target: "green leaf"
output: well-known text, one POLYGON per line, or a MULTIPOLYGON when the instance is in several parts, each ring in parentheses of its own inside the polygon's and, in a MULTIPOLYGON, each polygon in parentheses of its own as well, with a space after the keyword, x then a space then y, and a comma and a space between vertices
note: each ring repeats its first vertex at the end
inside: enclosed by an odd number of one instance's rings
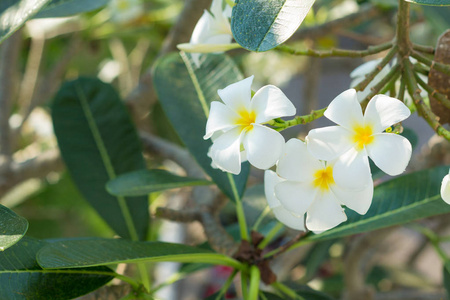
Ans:
POLYGON ((206 54, 201 56, 202 63, 201 68, 197 68, 188 54, 182 52, 181 54, 173 53, 158 59, 154 69, 153 82, 164 110, 181 139, 199 164, 227 196, 234 200, 243 193, 249 172, 249 165, 246 161, 242 166, 241 173, 235 176, 211 167, 211 160, 207 155, 212 141, 203 139, 211 101, 221 101, 216 91, 244 78, 232 59, 225 55, 206 54))
POLYGON ((206 250, 185 245, 160 242, 137 242, 121 239, 102 239, 97 238, 93 239, 73 240, 52 243, 43 248, 37 255, 39 265, 46 269, 65 268, 74 268, 122 263, 153 262, 169 261, 184 262, 201 262, 213 264, 226 265, 237 267, 242 266, 239 262, 229 257, 206 250))
POLYGON ((50 0, 0 0, 0 43, 4 41, 8 37, 22 26, 27 20, 31 18, 45 6, 50 0))
POLYGON ((144 160, 141 151, 141 145, 135 129, 125 108, 118 95, 111 86, 96 79, 81 78, 64 84, 56 95, 52 108, 52 116, 55 132, 62 156, 74 181, 83 195, 117 234, 125 238, 134 239, 145 239, 149 224, 148 201, 147 197, 132 198, 128 201, 123 197, 114 197, 106 191, 105 186, 108 181, 114 179, 118 175, 145 168, 144 160))
MULTIPOLYGON (((306 300, 332 300, 334 299, 330 296, 326 294, 319 291, 314 290, 311 288, 305 285, 293 284, 288 284, 288 286, 292 286, 292 288, 298 296, 299 296, 306 300)), ((267 300, 284 300, 289 298, 287 297, 281 297, 281 296, 266 292, 264 292, 265 297, 266 296, 267 300)))
POLYGON ((115 179, 112 180, 107 183, 106 188, 111 195, 122 196, 138 196, 147 195, 154 192, 163 191, 169 189, 191 186, 206 185, 212 184, 212 182, 205 180, 178 176, 164 170, 158 169, 154 169, 152 170, 142 170, 129 173, 119 176, 115 179))
POLYGON ((269 1, 265 0, 237 0, 235 5, 232 10, 231 27, 233 35, 237 43, 248 50, 260 52, 272 49, 286 41, 298 28, 308 13, 315 0, 273 0, 269 1))
POLYGON ((49 243, 27 237, 25 237, 15 245, 3 252, 0 252, 0 299, 22 299, 45 300, 50 299, 55 300, 76 298, 97 289, 113 279, 115 273, 107 267, 101 267, 72 270, 44 270, 37 264, 36 257, 37 252, 49 243))
POLYGON ((16 214, 11 210, 0 204, 0 251, 3 251, 18 242, 25 234, 28 228, 28 221, 24 218, 16 214))
POLYGON ((48 5, 37 14, 34 18, 46 18, 63 17, 75 15, 81 13, 92 11, 100 8, 108 4, 109 0, 55 0, 51 0, 48 5))
POLYGON ((446 291, 449 298, 450 298, 450 262, 448 262, 444 264, 443 269, 443 285, 446 291))
POLYGON ((448 172, 449 166, 443 166, 435 168, 421 171, 399 177, 384 183, 375 188, 373 200, 372 204, 368 212, 364 215, 360 215, 351 210, 346 209, 348 220, 337 227, 319 234, 306 238, 306 240, 323 240, 341 237, 407 223, 419 219, 450 212, 450 205, 446 204, 441 198, 440 193, 440 186, 443 178, 448 172))
POLYGON ((415 4, 425 5, 436 6, 449 6, 450 4, 450 0, 404 0, 415 4))

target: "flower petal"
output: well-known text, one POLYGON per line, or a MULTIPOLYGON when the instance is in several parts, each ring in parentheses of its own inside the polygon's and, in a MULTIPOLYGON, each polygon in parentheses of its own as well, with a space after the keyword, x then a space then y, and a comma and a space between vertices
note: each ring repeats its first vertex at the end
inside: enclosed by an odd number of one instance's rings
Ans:
POLYGON ((330 104, 324 114, 327 118, 337 124, 342 126, 347 129, 351 129, 356 124, 363 124, 363 116, 361 107, 358 101, 357 96, 356 90, 350 89, 343 92, 336 97, 330 104))
POLYGON ((366 148, 370 157, 379 168, 384 172, 392 176, 398 175, 404 172, 408 164, 411 157, 412 149, 411 143, 405 137, 391 133, 382 133, 374 135, 374 139, 372 143, 366 146, 366 148))
POLYGON ((373 182, 374 181, 370 180, 366 187, 361 190, 355 190, 345 189, 335 185, 331 187, 332 192, 334 193, 336 197, 340 202, 342 204, 362 215, 366 213, 370 207, 372 201, 374 188, 373 187, 373 182))
POLYGON ((313 185, 298 182, 290 181, 284 181, 275 185, 275 195, 283 206, 288 210, 297 215, 303 215, 307 211, 314 199, 318 191, 311 186, 313 185))
POLYGON ((256 123, 263 123, 271 120, 275 118, 286 116, 291 116, 296 114, 296 108, 292 103, 278 87, 271 85, 267 85, 258 90, 251 100, 251 111, 254 111, 256 115, 256 123))
POLYGON ((252 76, 227 86, 226 88, 217 90, 220 97, 228 107, 237 112, 244 110, 248 111, 250 107, 251 95, 251 87, 254 76, 252 76))
POLYGON ((277 165, 277 173, 282 177, 292 181, 307 182, 312 182, 314 179, 314 173, 319 169, 323 167, 322 163, 317 159, 312 156, 308 151, 305 143, 298 139, 293 138, 288 141, 285 145, 285 149, 283 154, 281 155, 277 165))
POLYGON ((365 150, 358 151, 354 148, 351 148, 337 159, 333 166, 333 176, 335 183, 339 186, 343 188, 352 189, 360 189, 367 186, 372 180, 368 158, 365 150))
POLYGON ((264 188, 265 194, 269 207, 272 209, 281 205, 281 204, 278 199, 275 195, 275 186, 279 183, 285 181, 284 179, 277 175, 274 171, 268 170, 266 170, 264 174, 264 188))
POLYGON ((225 131, 232 128, 232 127, 236 126, 235 121, 239 116, 225 105, 223 103, 216 101, 211 102, 211 107, 209 115, 206 126, 206 135, 202 138, 206 139, 210 138, 214 133, 221 130, 225 131))
POLYGON ((352 146, 352 132, 342 127, 338 126, 328 126, 330 127, 325 127, 311 130, 306 138, 307 147, 311 155, 319 159, 328 161, 334 159, 349 150, 352 146))
POLYGON ((286 209, 282 206, 279 206, 272 209, 272 210, 276 218, 282 223, 288 227, 289 227, 296 230, 304 231, 306 230, 304 224, 304 215, 297 216, 286 209))
POLYGON ((316 198, 308 210, 306 220, 306 226, 309 230, 316 231, 324 231, 332 228, 347 220, 347 218, 342 207, 340 205, 338 201, 332 192, 317 195, 316 198))
POLYGON ((224 133, 217 138, 214 142, 210 149, 210 154, 213 161, 216 166, 222 170, 235 174, 239 174, 241 170, 240 150, 241 138, 242 140, 241 132, 241 128, 237 127, 224 133))
POLYGON ((273 166, 278 160, 284 149, 285 141, 283 136, 278 132, 270 128, 257 124, 253 124, 253 128, 247 131, 243 140, 244 149, 247 153, 247 158, 250 163, 257 168, 262 169, 267 169, 273 166))
POLYGON ((407 106, 397 99, 384 95, 375 95, 369 102, 365 111, 364 120, 365 124, 369 124, 373 126, 375 134, 381 132, 390 126, 401 121, 402 121, 410 116, 410 111, 407 106))
POLYGON ((203 43, 205 39, 209 37, 210 35, 210 31, 211 25, 214 21, 213 18, 210 13, 206 10, 204 10, 204 12, 194 28, 190 41, 191 44, 196 44, 203 43))
POLYGON ((443 179, 442 181, 440 193, 442 198, 446 203, 450 204, 450 174, 447 174, 443 179))

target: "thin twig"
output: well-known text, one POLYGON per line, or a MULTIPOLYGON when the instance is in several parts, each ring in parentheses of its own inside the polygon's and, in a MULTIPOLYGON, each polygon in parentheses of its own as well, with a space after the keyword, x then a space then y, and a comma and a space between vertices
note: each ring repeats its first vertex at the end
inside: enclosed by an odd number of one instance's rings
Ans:
POLYGON ((374 86, 371 88, 371 92, 361 101, 361 105, 364 109, 365 108, 372 97, 380 93, 382 94, 388 90, 391 83, 395 83, 395 82, 401 74, 400 71, 400 65, 396 64, 393 68, 392 67, 388 74, 374 86), (388 87, 384 91, 382 90, 386 87, 388 87))
POLYGON ((307 50, 298 49, 294 49, 286 45, 281 45, 276 47, 277 50, 294 55, 298 56, 302 56, 302 55, 306 56, 321 57, 321 58, 328 57, 363 57, 379 53, 385 50, 392 48, 393 44, 391 41, 387 43, 382 44, 375 46, 370 46, 365 50, 355 50, 339 49, 321 50, 305 49, 307 50))
POLYGON ((428 54, 434 54, 435 52, 435 48, 431 46, 428 46, 416 44, 412 44, 412 49, 413 49, 420 52, 428 54))
POLYGON ((433 97, 440 102, 446 107, 449 109, 450 109, 450 101, 447 97, 446 95, 442 94, 432 87, 423 81, 418 74, 415 74, 415 78, 418 84, 426 90, 429 95, 429 96, 433 97))
POLYGON ((412 66, 408 58, 406 58, 403 63, 403 75, 408 91, 411 96, 416 107, 421 116, 425 119, 432 129, 439 135, 450 141, 450 132, 443 127, 438 121, 438 118, 430 109, 424 102, 420 94, 420 90, 415 79, 415 77, 412 70, 412 66))
POLYGON ((419 61, 430 67, 430 69, 434 69, 445 74, 450 76, 450 65, 440 63, 428 58, 425 56, 416 51, 412 51, 411 56, 415 58, 419 61))

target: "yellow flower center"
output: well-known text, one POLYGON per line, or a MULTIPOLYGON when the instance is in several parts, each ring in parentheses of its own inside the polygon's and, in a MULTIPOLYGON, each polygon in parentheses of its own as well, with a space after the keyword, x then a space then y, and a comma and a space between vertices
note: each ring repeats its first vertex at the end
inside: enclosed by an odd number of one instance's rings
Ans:
POLYGON ((328 191, 330 186, 334 184, 333 171, 332 166, 328 166, 323 169, 316 171, 314 175, 315 180, 314 178, 313 184, 315 188, 319 188, 322 191, 328 191))
POLYGON ((238 113, 239 114, 239 118, 236 120, 236 124, 241 126, 241 131, 244 130, 248 130, 246 131, 253 129, 253 125, 251 124, 255 123, 256 117, 256 116, 255 112, 252 111, 250 112, 245 109, 241 109, 238 113))
POLYGON ((372 127, 369 125, 361 126, 357 126, 352 129, 354 129, 353 142, 357 144, 356 148, 360 151, 364 148, 364 146, 368 145, 373 142, 374 139, 372 127))

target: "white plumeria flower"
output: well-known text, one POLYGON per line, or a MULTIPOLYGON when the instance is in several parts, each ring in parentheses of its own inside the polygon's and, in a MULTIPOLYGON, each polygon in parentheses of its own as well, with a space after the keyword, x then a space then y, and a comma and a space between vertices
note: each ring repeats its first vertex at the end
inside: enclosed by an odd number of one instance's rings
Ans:
POLYGON ((440 191, 442 199, 447 203, 450 204, 450 169, 448 174, 443 178, 440 191))
POLYGON ((110 0, 108 7, 111 13, 111 20, 116 23, 123 24, 131 22, 137 19, 143 15, 144 11, 142 0, 110 0))
POLYGON ((214 52, 218 53, 230 49, 232 38, 231 26, 229 20, 231 17, 232 8, 226 3, 224 9, 222 8, 224 0, 213 0, 210 11, 205 10, 195 27, 189 43, 184 44, 180 44, 177 46, 180 50, 188 52, 193 52, 192 57, 196 65, 200 66, 200 52, 214 52))
POLYGON ((357 95, 355 89, 349 89, 336 97, 330 104, 324 114, 327 118, 341 126, 332 126, 311 130, 307 137, 307 145, 312 155, 319 159, 329 161, 337 159, 333 173, 338 185, 353 188, 364 185, 371 177, 368 155, 380 169, 391 176, 398 175, 404 171, 410 159, 412 150, 410 142, 402 136, 392 133, 382 133, 385 129, 409 117, 410 111, 403 103, 396 99, 383 95, 377 95, 370 100, 363 116, 361 107, 357 99, 357 95))
POLYGON ((352 190, 339 185, 333 173, 334 163, 321 161, 312 156, 308 151, 305 143, 297 139, 291 139, 286 144, 285 151, 278 161, 277 168, 278 176, 266 171, 265 181, 267 198, 271 207, 277 207, 277 201, 285 209, 276 217, 288 226, 297 229, 301 229, 304 214, 306 213, 306 227, 315 232, 321 232, 334 227, 345 221, 347 218, 341 205, 344 205, 360 214, 365 214, 371 205, 373 193, 373 183, 371 179, 361 188, 352 190), (273 189, 274 195, 270 194, 273 189))
POLYGON ((295 107, 279 88, 271 85, 265 86, 256 92, 252 99, 251 95, 251 86, 254 76, 244 79, 217 91, 223 102, 213 101, 206 126, 206 133, 203 139, 209 139, 217 132, 222 133, 214 139, 210 151, 210 155, 215 165, 222 170, 235 174, 239 174, 241 170, 241 152, 245 151, 246 157, 253 166, 262 169, 267 169, 275 164, 283 150, 285 140, 279 132, 263 125, 265 123, 276 118, 295 115, 296 111, 295 107))
POLYGON ((283 206, 275 195, 275 186, 286 180, 279 176, 274 172, 270 170, 266 170, 264 176, 264 188, 267 201, 269 206, 277 219, 288 227, 296 230, 305 231, 304 220, 304 215, 297 215, 288 210, 283 206))

